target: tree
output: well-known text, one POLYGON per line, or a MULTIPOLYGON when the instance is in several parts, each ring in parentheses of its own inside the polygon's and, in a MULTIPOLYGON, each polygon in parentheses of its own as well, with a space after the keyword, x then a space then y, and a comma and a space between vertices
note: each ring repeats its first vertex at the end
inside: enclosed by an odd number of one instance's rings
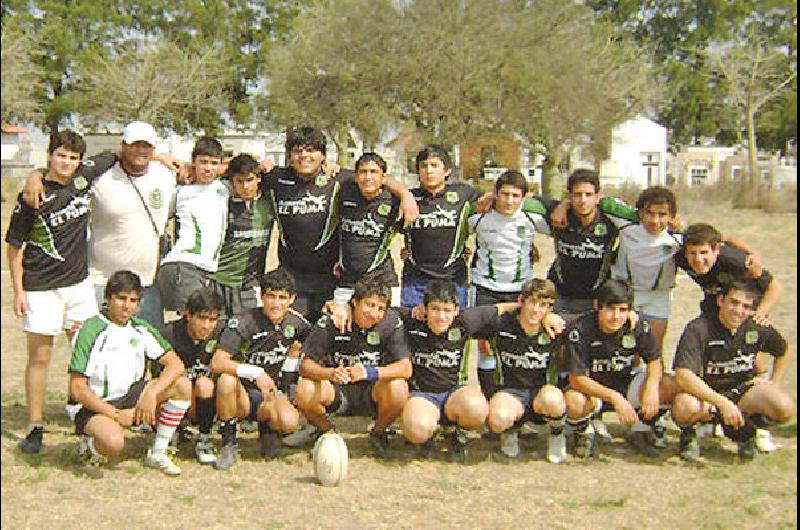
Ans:
POLYGON ((38 52, 36 42, 30 38, 24 38, 21 32, 10 25, 2 25, 2 55, 1 59, 2 73, 0 80, 2 87, 2 121, 7 122, 12 120, 31 121, 35 119, 39 109, 35 94, 41 87, 41 72, 35 63, 35 56, 38 52))

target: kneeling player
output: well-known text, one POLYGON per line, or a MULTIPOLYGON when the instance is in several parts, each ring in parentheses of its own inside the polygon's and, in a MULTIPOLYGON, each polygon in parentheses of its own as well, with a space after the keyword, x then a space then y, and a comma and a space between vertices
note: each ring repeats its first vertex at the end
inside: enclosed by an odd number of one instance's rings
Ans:
POLYGON ((299 414, 290 401, 293 384, 296 380, 300 343, 308 334, 310 326, 305 319, 289 311, 296 295, 295 284, 291 275, 283 269, 277 269, 264 275, 260 281, 262 307, 251 308, 229 319, 211 363, 212 372, 220 374, 217 386, 217 414, 222 426, 223 445, 216 463, 217 469, 226 470, 234 465, 238 452, 237 419, 258 420, 261 456, 269 459, 277 457, 279 450, 279 433, 288 433, 296 430, 299 424, 299 414))
POLYGON ((639 321, 632 330, 628 319, 633 303, 632 288, 620 280, 607 280, 597 291, 594 311, 583 315, 569 327, 565 339, 570 389, 565 393, 568 421, 577 431, 576 455, 580 457, 592 456, 594 449, 594 429, 589 421, 594 414, 613 409, 618 414, 621 424, 633 427, 626 439, 636 450, 647 456, 656 457, 659 453, 652 444, 652 424, 666 411, 676 392, 674 378, 663 374, 660 351, 649 331, 646 321, 639 321), (645 370, 633 369, 637 354, 645 362, 645 370))
MULTIPOLYGON (((414 390, 402 413, 403 434, 413 444, 425 444, 426 453, 433 449, 433 438, 443 412, 448 423, 456 425, 450 433, 450 460, 458 462, 465 461, 466 430, 477 430, 484 426, 488 411, 488 404, 478 385, 467 385, 470 338, 488 339, 493 336, 498 323, 498 305, 489 305, 468 309, 459 315, 459 295, 452 281, 434 280, 427 285, 424 294, 425 319, 421 322, 412 317, 410 310, 404 308, 403 315, 407 330, 413 373, 411 383, 414 390)), ((509 310, 517 305, 513 304, 503 304, 509 310)))
POLYGON ((298 384, 295 403, 316 429, 314 437, 333 428, 326 413, 334 413, 345 416, 364 416, 377 417, 368 439, 379 457, 388 457, 389 439, 386 429, 400 414, 408 398, 408 385, 406 381, 412 371, 404 327, 398 312, 388 308, 391 295, 390 288, 375 278, 366 277, 356 283, 351 301, 353 321, 352 331, 338 332, 330 316, 323 316, 314 327, 303 345, 304 356, 300 366, 301 379, 298 384))
POLYGON ((187 298, 185 316, 164 326, 162 334, 172 346, 181 359, 186 369, 186 375, 192 383, 192 405, 187 414, 198 425, 199 435, 195 445, 195 454, 200 464, 214 464, 216 460, 215 449, 210 439, 210 435, 215 413, 215 382, 209 365, 217 344, 220 332, 218 324, 223 304, 222 297, 211 287, 194 290, 187 298))
POLYGON ((107 307, 103 313, 87 320, 78 335, 69 366, 69 389, 71 397, 82 406, 75 416, 76 433, 82 435, 81 454, 92 468, 121 453, 124 447, 123 429, 140 424, 158 424, 153 445, 147 452, 145 464, 169 475, 178 475, 182 470, 172 462, 166 451, 169 441, 190 405, 191 383, 183 374, 184 367, 180 359, 160 333, 147 322, 132 315, 139 309, 142 287, 139 277, 130 271, 117 271, 110 277, 105 288, 105 300, 107 307), (163 369, 159 377, 145 382, 145 359, 157 360, 163 369), (156 418, 156 408, 161 405, 156 418))
POLYGON ((517 425, 527 416, 532 417, 535 423, 547 422, 550 427, 547 459, 553 463, 559 463, 566 459, 566 442, 563 432, 566 404, 562 391, 566 381, 559 379, 557 354, 561 341, 552 339, 543 326, 543 320, 551 311, 556 295, 555 286, 550 280, 534 279, 525 283, 519 297, 519 310, 501 316, 493 346, 500 363, 500 387, 489 403, 488 425, 491 431, 500 434, 502 452, 511 459, 519 455, 517 425))
POLYGON ((791 362, 785 339, 770 325, 758 325, 753 319, 757 299, 756 288, 751 282, 735 281, 717 296, 718 309, 716 314, 705 314, 688 323, 680 339, 673 364, 680 392, 674 399, 672 416, 681 429, 680 448, 681 458, 695 461, 699 456, 699 447, 694 431, 694 423, 716 416, 721 417, 726 435, 738 443, 738 456, 743 460, 752 460, 755 455, 755 429, 788 421, 794 414, 794 405, 790 396, 778 386, 791 362), (774 355, 775 359, 770 380, 755 378, 756 357, 760 351, 774 355))

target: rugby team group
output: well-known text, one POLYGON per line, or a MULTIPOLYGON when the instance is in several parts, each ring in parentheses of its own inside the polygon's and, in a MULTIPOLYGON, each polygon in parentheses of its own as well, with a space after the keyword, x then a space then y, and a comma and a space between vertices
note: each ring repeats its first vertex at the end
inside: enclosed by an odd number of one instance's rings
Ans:
POLYGON ((456 178, 448 150, 428 144, 415 157, 420 186, 410 190, 388 175, 385 160, 374 152, 363 153, 351 171, 326 162, 326 138, 318 128, 300 127, 286 133, 286 168, 243 154, 226 158, 219 140, 207 136, 197 139, 189 162, 154 153, 159 136, 151 125, 137 121, 126 125, 119 150, 84 159, 85 141, 72 130, 51 136, 48 168, 31 173, 12 213, 6 236, 16 315, 22 319, 28 347, 25 383, 29 426, 19 450, 36 454, 43 448, 45 387, 55 337, 66 331, 71 343, 67 411, 80 438, 79 451, 88 469, 100 475, 104 463, 123 452, 126 429, 155 431, 144 463, 171 476, 182 472, 174 459, 177 434, 193 433, 195 458, 224 472, 240 458, 237 433, 245 423, 258 425, 260 458, 279 458, 282 446, 301 447, 313 442, 341 416, 370 416, 369 442, 377 457, 390 458, 400 432, 420 457, 465 461, 471 431, 497 440, 498 450, 509 459, 519 456, 519 430, 531 427, 547 434, 547 460, 553 463, 596 455, 597 444, 609 437, 602 414, 615 411, 631 448, 648 458, 660 458, 666 445, 666 412, 680 429, 678 454, 690 462, 700 458, 698 428, 716 428, 736 442, 741 461, 775 449, 768 427, 794 417, 794 401, 779 385, 792 363, 786 341, 767 319, 782 289, 746 243, 703 222, 682 228, 674 193, 659 185, 643 190, 634 206, 601 195, 598 172, 582 169, 569 175, 563 202, 530 195, 524 175, 507 170, 485 194, 456 178), (662 354, 672 291, 680 268, 704 290, 699 313, 682 331, 669 373, 662 354), (546 279, 533 278, 535 232, 552 237, 556 254, 546 279), (273 229, 277 230, 279 268, 264 273, 273 229), (400 279, 390 249, 394 236, 404 237, 400 279), (477 367, 477 385, 469 375, 477 367))

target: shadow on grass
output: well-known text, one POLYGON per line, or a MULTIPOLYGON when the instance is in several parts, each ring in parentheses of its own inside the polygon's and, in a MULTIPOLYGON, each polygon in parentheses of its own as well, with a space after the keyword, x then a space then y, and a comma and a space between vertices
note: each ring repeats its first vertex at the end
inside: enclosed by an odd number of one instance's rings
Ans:
POLYGON ((778 425, 770 428, 773 434, 780 437, 791 438, 797 438, 797 422, 787 424, 783 425, 778 425))

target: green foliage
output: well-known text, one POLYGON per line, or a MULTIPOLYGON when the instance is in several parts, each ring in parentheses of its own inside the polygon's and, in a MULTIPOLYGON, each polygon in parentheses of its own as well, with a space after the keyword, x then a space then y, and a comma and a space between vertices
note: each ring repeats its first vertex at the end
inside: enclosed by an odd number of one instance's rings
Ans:
POLYGON ((0 61, 2 72, 0 79, 2 86, 2 103, 1 107, 2 121, 7 122, 17 120, 26 121, 35 119, 38 107, 36 97, 36 91, 40 88, 42 73, 40 68, 36 65, 37 55, 39 53, 38 44, 31 36, 26 37, 21 29, 12 24, 4 24, 2 28, 2 57, 0 61))

